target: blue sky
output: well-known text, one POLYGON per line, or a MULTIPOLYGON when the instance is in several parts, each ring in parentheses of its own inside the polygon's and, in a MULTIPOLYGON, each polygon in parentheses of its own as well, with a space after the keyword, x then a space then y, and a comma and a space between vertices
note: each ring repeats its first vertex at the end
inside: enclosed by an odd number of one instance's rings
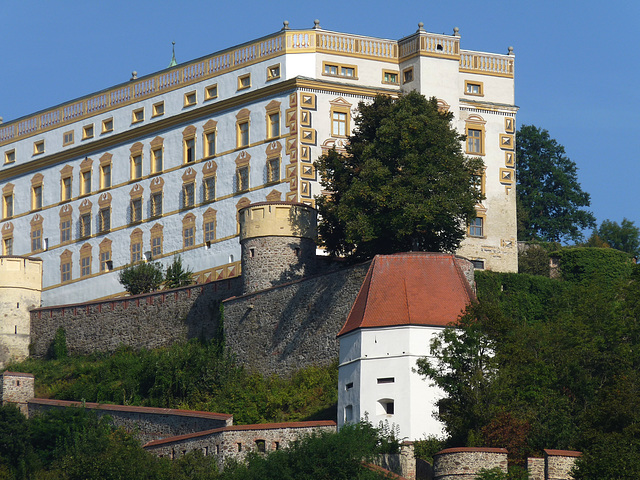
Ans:
POLYGON ((171 42, 175 40, 177 62, 187 61, 279 30, 286 19, 292 28, 309 28, 317 17, 324 29, 396 39, 414 32, 421 20, 427 31, 450 34, 456 26, 460 28, 462 49, 504 53, 513 45, 516 56, 516 103, 520 108, 517 125, 532 124, 549 130, 552 137, 565 146, 568 156, 578 165, 581 187, 591 194, 591 209, 599 221, 630 219, 640 226, 636 180, 640 169, 633 139, 640 103, 640 56, 637 51, 640 44, 640 2, 612 0, 608 2, 561 0, 470 1, 466 0, 432 1, 292 1, 268 2, 252 0, 229 2, 185 0, 178 2, 156 1, 60 1, 1 0, 2 38, 0 61, 0 114, 6 122, 128 80, 135 69, 142 76, 165 68, 171 59, 171 42))

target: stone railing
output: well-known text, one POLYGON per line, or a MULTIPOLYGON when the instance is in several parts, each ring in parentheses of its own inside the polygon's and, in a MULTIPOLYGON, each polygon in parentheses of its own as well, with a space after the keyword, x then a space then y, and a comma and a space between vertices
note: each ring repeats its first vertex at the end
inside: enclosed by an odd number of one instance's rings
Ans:
POLYGON ((204 57, 170 69, 116 86, 109 90, 72 101, 55 108, 13 121, 0 126, 0 145, 4 144, 87 117, 151 97, 285 53, 318 52, 382 60, 398 61, 416 54, 442 56, 460 60, 460 71, 513 77, 514 67, 514 57, 509 55, 499 55, 459 50, 460 37, 434 34, 421 31, 398 41, 331 32, 319 29, 308 30, 283 30, 267 37, 204 57))

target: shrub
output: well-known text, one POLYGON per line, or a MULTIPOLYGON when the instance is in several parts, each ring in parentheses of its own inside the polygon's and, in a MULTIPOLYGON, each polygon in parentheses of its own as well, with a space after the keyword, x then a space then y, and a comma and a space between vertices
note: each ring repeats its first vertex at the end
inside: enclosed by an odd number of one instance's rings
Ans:
POLYGON ((149 262, 147 263, 140 263, 133 265, 126 266, 120 273, 119 280, 129 294, 135 295, 150 292, 158 289, 163 281, 163 270, 161 264, 156 262, 149 262))
POLYGON ((57 329, 57 330, 53 340, 49 348, 48 357, 57 360, 65 358, 68 356, 68 351, 66 339, 66 334, 65 329, 61 327, 57 329))
POLYGON ((549 264, 550 260, 547 251, 539 245, 527 245, 527 248, 518 255, 518 273, 525 273, 533 275, 539 275, 549 277, 549 271, 550 269, 549 264))
POLYGON ((183 267, 181 255, 175 256, 172 264, 167 269, 164 282, 166 288, 176 288, 189 285, 194 282, 192 277, 193 273, 190 269, 183 267))

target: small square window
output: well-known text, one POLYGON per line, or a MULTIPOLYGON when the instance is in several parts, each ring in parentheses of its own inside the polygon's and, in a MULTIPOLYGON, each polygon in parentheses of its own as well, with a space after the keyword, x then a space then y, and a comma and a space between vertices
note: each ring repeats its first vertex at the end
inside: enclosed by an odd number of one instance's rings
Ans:
POLYGON ((267 81, 271 80, 276 79, 280 77, 280 64, 276 64, 278 65, 274 65, 267 68, 267 81))
POLYGON ((355 68, 353 67, 342 67, 341 70, 341 76, 342 76, 350 78, 354 78, 355 76, 355 68))
POLYGON ((108 119, 107 119, 102 122, 102 133, 108 133, 113 131, 113 127, 114 127, 112 118, 108 119))
POLYGON ((471 260, 472 266, 473 264, 474 269, 483 270, 484 270, 484 264, 485 266, 484 260, 480 260, 476 259, 477 260, 471 260))
POLYGON ((94 129, 93 124, 89 124, 91 125, 85 125, 83 128, 83 134, 82 138, 83 140, 93 138, 94 134, 94 129))
POLYGON ((153 105, 153 117, 164 115, 165 111, 164 102, 160 102, 153 105))
POLYGON ((238 90, 249 88, 251 85, 251 78, 250 74, 246 74, 238 77, 238 90))
POLYGON ((16 149, 5 152, 4 161, 4 163, 8 164, 9 163, 14 163, 15 161, 16 156, 15 154, 15 150, 16 149))
POLYGON ((135 110, 132 112, 132 123, 138 123, 144 121, 144 108, 140 108, 135 110))
POLYGON ((63 134, 63 146, 65 146, 70 145, 74 143, 74 131, 68 131, 63 134))
POLYGON ((480 82, 475 82, 465 81, 465 94, 469 95, 482 96, 483 96, 483 84, 480 82))
POLYGON ((185 93, 184 98, 184 105, 185 107, 195 105, 197 100, 196 94, 195 90, 191 92, 185 93))
POLYGON ((327 75, 338 75, 338 66, 336 65, 325 64, 324 67, 324 74, 327 75))
POLYGON ((404 84, 412 82, 414 80, 413 69, 414 68, 410 68, 403 71, 403 82, 404 84))
POLYGON ((44 140, 42 140, 34 142, 33 153, 35 155, 43 154, 45 151, 45 144, 44 140))
POLYGON ((383 70, 383 83, 392 84, 398 84, 398 72, 393 71, 389 71, 383 70))
POLYGON ((218 97, 218 91, 217 84, 215 84, 205 88, 205 100, 213 99, 218 97))

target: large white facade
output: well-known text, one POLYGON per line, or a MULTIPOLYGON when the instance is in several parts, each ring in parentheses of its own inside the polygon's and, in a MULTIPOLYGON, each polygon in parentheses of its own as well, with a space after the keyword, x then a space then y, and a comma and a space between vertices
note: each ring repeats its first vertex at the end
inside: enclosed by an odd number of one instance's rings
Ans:
POLYGON ((399 41, 331 32, 317 27, 307 30, 283 30, 262 38, 0 125, 0 169, 2 254, 33 255, 43 258, 43 305, 72 303, 121 294, 118 272, 131 262, 151 258, 168 265, 178 253, 200 282, 240 275, 237 210, 253 201, 288 200, 314 204, 314 197, 322 192, 313 163, 327 148, 344 146, 359 101, 370 101, 376 93, 394 94, 417 89, 454 113, 456 127, 477 139, 467 145, 468 154, 481 155, 487 166, 480 183, 488 199, 478 206, 478 218, 459 252, 486 268, 514 272, 517 267, 514 174, 514 121, 514 56, 460 50, 460 36, 434 35, 422 29, 399 41))

